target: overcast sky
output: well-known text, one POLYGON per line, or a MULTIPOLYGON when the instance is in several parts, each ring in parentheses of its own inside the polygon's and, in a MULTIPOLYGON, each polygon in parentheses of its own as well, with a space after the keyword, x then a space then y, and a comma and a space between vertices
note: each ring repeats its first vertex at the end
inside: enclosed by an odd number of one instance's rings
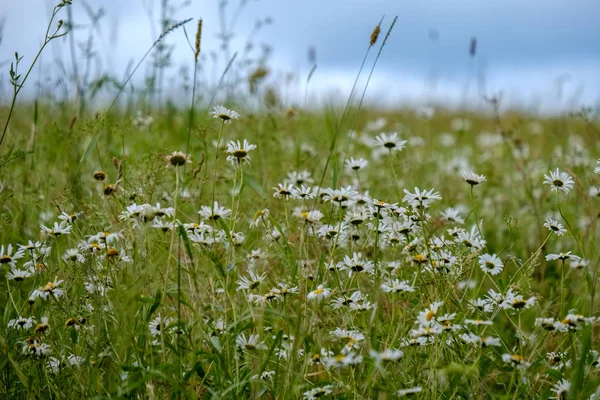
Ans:
MULTIPOLYGON (((322 96, 334 92, 345 101, 361 62, 373 27, 385 15, 382 27, 385 32, 396 14, 398 21, 384 50, 369 87, 369 99, 387 104, 420 103, 432 100, 461 104, 468 71, 485 76, 486 90, 489 94, 502 91, 504 99, 511 104, 546 110, 585 105, 599 105, 600 95, 600 0, 424 0, 420 1, 392 0, 249 0, 236 21, 232 52, 243 49, 247 35, 252 31, 257 20, 270 17, 273 23, 259 30, 253 41, 272 46, 271 66, 280 71, 292 72, 301 77, 290 94, 290 101, 301 99, 306 76, 311 67, 307 58, 308 47, 315 46, 318 66, 310 86, 311 96, 322 96), (468 50, 471 37, 477 37, 477 55, 470 68, 468 50)), ((139 60, 150 46, 159 28, 152 29, 148 9, 153 10, 155 22, 159 14, 160 0, 87 0, 92 10, 103 8, 105 12, 96 49, 102 59, 101 68, 123 75, 129 62, 139 60)), ((23 62, 29 63, 40 45, 51 8, 57 1, 40 0, 0 1, 0 17, 4 18, 3 40, 0 44, 0 63, 10 59, 15 50, 25 56, 23 62)), ((192 1, 190 5, 176 8, 173 19, 204 18, 203 54, 219 51, 219 24, 218 1, 192 1)), ((177 45, 169 75, 176 75, 181 64, 191 66, 192 55, 181 29, 168 36, 167 42, 177 45)), ((71 65, 68 41, 64 37, 52 47, 43 60, 46 67, 58 58, 71 65)), ((73 0, 72 8, 75 24, 89 27, 89 19, 80 0, 73 0)), ((224 65, 210 65, 210 56, 206 64, 206 77, 219 76, 224 65)), ((469 88, 469 102, 478 103, 477 83, 473 80, 469 88)), ((80 28, 75 37, 76 44, 84 41, 88 30, 80 28)), ((231 0, 228 7, 229 22, 240 1, 231 0)), ((191 36, 196 30, 195 21, 186 26, 191 36)), ((2 76, 8 80, 8 65, 4 64, 2 76)), ((0 89, 5 91, 9 88, 4 81, 0 89)), ((65 11, 60 17, 67 20, 65 11)))

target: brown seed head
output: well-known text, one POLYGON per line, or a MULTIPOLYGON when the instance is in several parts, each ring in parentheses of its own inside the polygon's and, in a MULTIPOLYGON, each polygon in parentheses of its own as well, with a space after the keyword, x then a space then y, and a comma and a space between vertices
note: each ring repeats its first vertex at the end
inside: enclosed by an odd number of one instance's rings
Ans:
POLYGON ((380 33, 381 31, 380 24, 382 23, 379 23, 374 29, 371 34, 369 46, 373 46, 377 41, 380 33))
POLYGON ((196 35, 195 48, 195 62, 199 61, 198 60, 199 55, 201 51, 201 40, 202 28, 203 20, 199 18, 198 22, 196 35))

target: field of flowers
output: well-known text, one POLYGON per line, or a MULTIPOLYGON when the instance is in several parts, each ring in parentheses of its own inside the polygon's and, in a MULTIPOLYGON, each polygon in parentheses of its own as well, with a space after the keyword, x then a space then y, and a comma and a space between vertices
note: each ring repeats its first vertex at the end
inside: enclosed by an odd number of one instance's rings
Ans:
MULTIPOLYGON (((335 107, 289 108, 265 83, 264 60, 232 56, 213 94, 196 81, 201 49, 202 20, 198 21, 195 46, 190 43, 194 64, 193 84, 180 97, 191 98, 191 106, 161 100, 164 70, 169 63, 169 48, 160 41, 189 22, 162 17, 162 33, 123 82, 118 82, 111 106, 92 101, 108 78, 93 83, 73 73, 77 96, 59 101, 60 84, 32 100, 16 99, 45 45, 78 27, 57 18, 72 1, 64 0, 54 8, 43 44, 28 70, 17 52, 9 70, 13 102, 0 106, 3 127, 0 140, 0 399, 390 399, 410 396, 423 399, 600 399, 599 291, 600 243, 600 125, 592 110, 546 117, 500 111, 498 97, 485 98, 490 112, 449 111, 439 107, 386 111, 365 106, 353 88, 344 110, 335 107), (147 88, 124 99, 134 73, 151 52, 156 62, 147 88), (236 90, 248 83, 247 98, 236 90)), ((372 32, 364 60, 378 41, 381 21, 372 32)), ((381 42, 371 73, 397 19, 393 20, 381 42)), ((477 44, 473 38, 468 55, 474 58, 477 44)), ((91 50, 82 55, 89 65, 94 56, 91 50)), ((221 35, 225 52, 231 34, 221 35)), ((103 14, 92 15, 94 27, 103 14)), ((80 61, 72 51, 73 66, 80 61)))
POLYGON ((333 111, 315 113, 287 110, 253 113, 218 106, 200 113, 189 140, 183 113, 129 116, 118 114, 79 121, 55 116, 48 105, 34 126, 21 114, 14 120, 11 141, 26 146, 28 130, 38 135, 30 152, 2 166, 0 194, 0 341, 0 397, 5 398, 348 398, 509 398, 595 398, 599 382, 598 299, 600 170, 598 125, 582 114, 552 119, 535 119, 520 115, 458 115, 428 108, 417 113, 364 111, 353 129, 339 124, 333 111))

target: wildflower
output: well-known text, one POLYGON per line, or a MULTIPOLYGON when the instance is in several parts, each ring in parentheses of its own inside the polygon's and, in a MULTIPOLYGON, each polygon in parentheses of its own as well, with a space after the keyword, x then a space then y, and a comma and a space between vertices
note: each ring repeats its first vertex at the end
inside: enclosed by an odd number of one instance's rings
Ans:
POLYGON ((569 267, 572 269, 583 269, 588 267, 590 262, 589 260, 585 259, 578 259, 580 260, 575 259, 571 259, 570 261, 569 259, 569 267))
POLYGON ((486 177, 483 175, 479 175, 471 171, 472 172, 463 172, 462 175, 463 178, 469 185, 474 186, 486 180, 486 177))
POLYGON ((381 284, 381 288, 382 288, 384 292, 388 293, 415 292, 415 288, 409 285, 408 281, 406 280, 401 281, 397 279, 388 279, 381 284))
POLYGON ((362 158, 357 159, 351 158, 345 161, 345 163, 347 168, 357 171, 361 169, 363 169, 368 165, 368 161, 362 158))
POLYGON ((410 388, 405 389, 397 390, 396 395, 399 397, 407 397, 412 396, 415 394, 420 393, 423 391, 422 387, 418 386, 410 388))
POLYGON ((599 158, 596 162, 596 164, 599 166, 595 168, 594 171, 596 174, 600 174, 600 160, 599 158))
POLYGON ((543 226, 547 228, 552 232, 554 232, 557 236, 561 236, 568 231, 559 222, 551 218, 547 218, 543 226))
POLYGON ((160 316, 160 313, 158 316, 151 321, 150 320, 149 326, 149 330, 151 335, 155 337, 161 335, 171 323, 172 322, 171 318, 164 318, 160 316))
POLYGON ((199 215, 205 219, 216 221, 220 219, 228 218, 232 212, 231 210, 224 207, 220 207, 218 203, 215 200, 213 207, 205 206, 201 206, 201 208, 198 212, 199 215))
POLYGON ((421 191, 419 188, 415 187, 415 192, 414 194, 405 189, 404 190, 405 195, 403 201, 408 203, 416 207, 422 205, 427 207, 433 201, 442 199, 441 195, 433 189, 421 191))
POLYGON ((522 295, 513 295, 506 298, 505 301, 500 304, 500 307, 504 309, 511 309, 511 308, 516 310, 524 308, 526 309, 530 308, 535 305, 537 300, 534 296, 526 300, 524 298, 522 295))
POLYGON ((563 260, 561 261, 570 260, 579 261, 581 258, 578 256, 571 254, 571 251, 564 253, 553 254, 549 254, 545 256, 546 261, 563 260))
POLYGON ((34 317, 25 318, 21 316, 18 317, 18 318, 10 320, 7 325, 9 329, 23 330, 27 330, 33 327, 34 324, 36 324, 36 321, 34 317))
POLYGON ((293 185, 300 186, 306 184, 310 184, 314 183, 314 182, 309 171, 304 170, 302 171, 294 171, 287 173, 287 177, 284 181, 284 183, 288 183, 293 185))
POLYGON ((260 274, 262 275, 255 274, 252 270, 248 270, 249 278, 243 276, 239 278, 237 282, 238 286, 237 290, 252 290, 258 288, 261 282, 266 278, 266 274, 260 274))
POLYGON ((354 190, 350 185, 345 188, 337 189, 326 189, 324 192, 323 200, 338 203, 340 206, 343 203, 356 200, 358 197, 358 192, 354 190))
POLYGON ((48 317, 42 317, 41 322, 37 324, 34 330, 35 333, 44 333, 49 327, 48 321, 48 317))
POLYGON ((37 357, 41 357, 45 356, 50 353, 50 345, 40 342, 39 337, 34 339, 28 339, 25 346, 23 348, 23 352, 37 357))
POLYGON ((63 211, 58 217, 59 220, 66 222, 70 224, 74 223, 81 214, 83 214, 83 212, 77 212, 73 214, 69 214, 63 211))
POLYGON ((454 208, 447 208, 442 212, 440 213, 440 217, 441 216, 443 220, 456 223, 459 224, 464 224, 464 220, 460 215, 460 211, 454 208))
POLYGON ((43 300, 47 300, 49 296, 51 297, 58 298, 64 295, 65 291, 58 287, 64 280, 59 280, 61 281, 50 282, 45 285, 38 288, 34 290, 30 296, 31 299, 35 299, 39 297, 43 299, 43 300))
POLYGON ((574 185, 574 179, 566 173, 560 171, 557 167, 556 171, 550 171, 550 175, 544 175, 544 179, 543 183, 552 186, 551 190, 556 191, 561 190, 567 195, 574 185))
POLYGON ((345 254, 343 261, 337 265, 340 270, 348 270, 348 276, 351 277, 353 272, 357 273, 361 272, 372 273, 374 272, 373 266, 373 262, 369 260, 363 259, 361 253, 354 252, 352 258, 345 254))
POLYGON ((63 255, 62 259, 66 262, 74 262, 78 261, 82 263, 86 261, 84 256, 80 253, 78 248, 74 248, 70 249, 67 249, 63 255))
POLYGON ((423 311, 420 312, 417 319, 420 325, 429 326, 433 325, 436 321, 435 317, 440 308, 443 304, 443 302, 434 302, 427 308, 423 311))
POLYGON ((530 364, 529 362, 525 361, 523 357, 521 355, 515 354, 503 354, 502 356, 502 360, 506 363, 508 363, 520 369, 522 369, 527 368, 530 364))
POLYGON ((318 285, 316 289, 307 294, 307 299, 309 300, 320 301, 329 297, 331 293, 331 289, 324 287, 324 285, 318 285))
POLYGON ((314 199, 317 195, 318 191, 316 187, 313 187, 301 185, 300 187, 292 187, 291 192, 291 197, 294 198, 305 200, 310 199, 314 199))
POLYGON ((174 152, 167 156, 166 158, 168 162, 167 167, 171 166, 175 167, 179 167, 184 165, 187 163, 191 163, 191 160, 188 155, 180 151, 174 151, 174 152))
POLYGON ((213 110, 209 114, 213 116, 213 118, 220 118, 224 124, 231 124, 233 119, 239 119, 240 114, 233 110, 228 109, 223 106, 217 105, 219 106, 214 106, 213 110))
POLYGON ((345 354, 340 354, 333 356, 326 356, 322 357, 322 363, 326 369, 335 368, 342 368, 362 363, 363 357, 352 352, 349 352, 345 354))
POLYGON ((99 181, 103 181, 107 179, 108 175, 104 171, 100 170, 96 170, 93 174, 93 179, 99 181))
POLYGON ((303 393, 303 398, 306 400, 316 400, 332 394, 332 389, 333 389, 332 385, 325 385, 325 386, 314 388, 310 390, 303 393))
POLYGON ((385 349, 384 351, 380 352, 373 350, 369 351, 370 356, 374 359, 376 363, 391 361, 398 361, 404 356, 404 352, 400 350, 394 349, 385 349))
POLYGON ((478 232, 476 227, 474 226, 469 232, 465 231, 459 231, 456 238, 456 242, 462 244, 473 252, 483 249, 486 244, 486 240, 481 237, 478 232))
POLYGON ((95 241, 104 243, 108 245, 112 243, 117 242, 121 239, 123 238, 123 236, 121 232, 114 232, 105 231, 95 234, 97 235, 92 236, 89 238, 89 242, 91 243, 95 241))
POLYGON ((30 277, 34 274, 28 269, 23 270, 14 268, 8 273, 7 277, 9 280, 13 280, 16 282, 21 282, 25 279, 30 277))
POLYGON ((9 264, 12 268, 16 266, 16 261, 24 256, 24 252, 20 249, 13 254, 13 246, 10 244, 5 248, 3 244, 0 248, 0 266, 9 264))
POLYGON ((552 318, 536 318, 535 323, 534 325, 537 326, 541 327, 546 330, 550 331, 554 331, 556 328, 555 324, 555 320, 552 318))
POLYGON ((363 296, 361 292, 360 291, 356 291, 349 295, 345 295, 341 297, 339 297, 335 299, 331 302, 332 308, 337 309, 339 309, 345 306, 349 306, 353 304, 357 303, 362 300, 363 296))
POLYGON ((237 336, 236 340, 236 344, 240 349, 244 349, 249 351, 258 350, 264 350, 268 348, 260 339, 259 334, 250 335, 247 339, 244 333, 242 333, 237 336))
POLYGON ((242 162, 246 162, 250 163, 251 159, 250 160, 249 152, 257 148, 257 146, 253 144, 249 144, 247 140, 244 139, 243 146, 239 140, 237 142, 231 141, 227 144, 227 148, 224 152, 230 155, 227 157, 227 161, 231 162, 232 164, 237 165, 241 164, 242 162))
POLYGON ((488 313, 493 311, 493 306, 490 302, 485 299, 473 299, 475 300, 470 300, 468 304, 469 309, 473 310, 477 310, 483 312, 488 313))
POLYGON ((484 320, 478 320, 466 319, 464 322, 467 324, 471 325, 480 326, 484 325, 487 326, 492 326, 493 324, 493 322, 492 321, 484 320))
POLYGON ((275 192, 274 191, 273 197, 280 199, 283 198, 287 200, 290 198, 294 198, 293 195, 293 186, 289 184, 286 183, 282 184, 281 183, 277 185, 279 186, 273 188, 275 192))
POLYGON ((406 146, 407 140, 400 140, 400 139, 395 131, 390 134, 382 133, 375 138, 376 143, 382 146, 391 151, 399 151, 403 150, 406 146))
POLYGON ((483 272, 488 273, 491 275, 496 275, 503 271, 504 266, 501 260, 496 255, 484 254, 479 257, 479 263, 481 268, 483 272))
POLYGON ((553 399, 561 400, 567 398, 571 388, 571 384, 568 380, 564 379, 562 379, 556 384, 555 384, 551 390, 554 394, 555 395, 550 398, 553 399))
POLYGON ((324 215, 320 211, 316 210, 311 210, 313 211, 300 211, 297 215, 299 218, 303 219, 306 223, 311 224, 317 224, 322 219, 324 215))

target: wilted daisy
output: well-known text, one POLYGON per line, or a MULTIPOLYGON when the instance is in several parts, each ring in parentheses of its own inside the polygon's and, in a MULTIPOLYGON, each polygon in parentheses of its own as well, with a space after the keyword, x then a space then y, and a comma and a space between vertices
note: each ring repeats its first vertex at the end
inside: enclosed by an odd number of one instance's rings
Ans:
POLYGON ((245 350, 251 351, 256 350, 263 350, 267 349, 267 347, 262 340, 261 342, 258 334, 254 334, 247 337, 243 332, 237 336, 236 340, 236 344, 240 349, 245 350))
POLYGON ((219 105, 213 107, 213 110, 209 114, 213 116, 213 118, 219 118, 224 122, 222 123, 231 124, 233 119, 239 119, 240 114, 233 110, 227 109, 226 107, 219 105))
POLYGON ((467 173, 466 171, 462 173, 462 176, 465 181, 472 186, 478 185, 480 183, 486 180, 486 177, 483 175, 479 175, 471 171, 467 173))
POLYGON ((318 285, 316 289, 308 293, 307 297, 309 300, 320 301, 329 297, 331 293, 331 289, 324 287, 324 285, 318 285))
POLYGON ((391 151, 400 151, 406 147, 407 140, 401 140, 398 136, 397 132, 393 132, 389 134, 382 133, 375 138, 376 143, 382 146, 391 151))
POLYGON ((242 162, 246 162, 250 163, 251 159, 250 160, 249 152, 257 148, 257 146, 248 142, 248 141, 244 139, 243 144, 238 140, 237 142, 231 141, 227 144, 227 148, 224 152, 230 155, 227 157, 227 161, 235 165, 240 165, 242 162))
POLYGON ((174 152, 166 157, 167 161, 168 162, 167 167, 179 167, 184 165, 187 163, 191 163, 191 160, 188 155, 180 151, 174 151, 174 152))
POLYGON ((547 228, 558 236, 561 236, 568 231, 559 222, 551 218, 547 218, 543 226, 547 228))
POLYGON ((550 175, 544 175, 544 179, 543 183, 552 186, 552 191, 556 191, 560 190, 567 194, 574 186, 574 181, 572 177, 565 172, 561 172, 557 167, 556 171, 550 171, 550 175))
POLYGON ((491 275, 496 275, 503 271, 504 266, 501 260, 496 255, 484 254, 479 257, 479 263, 480 267, 485 273, 489 273, 491 275))

